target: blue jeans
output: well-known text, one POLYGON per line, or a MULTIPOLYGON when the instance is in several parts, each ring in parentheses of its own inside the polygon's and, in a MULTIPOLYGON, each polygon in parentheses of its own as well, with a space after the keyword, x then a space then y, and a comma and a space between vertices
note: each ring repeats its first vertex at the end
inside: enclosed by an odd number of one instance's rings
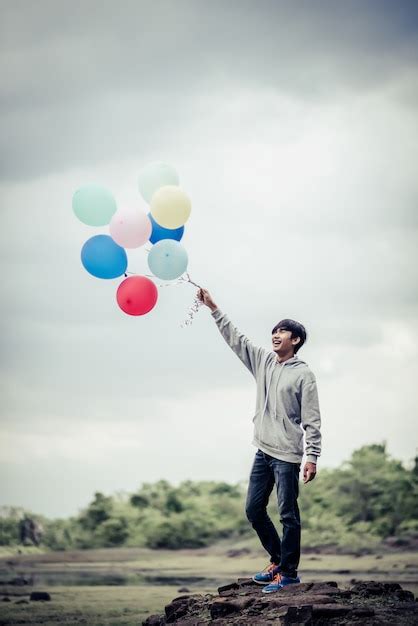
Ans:
POLYGON ((270 556, 270 561, 280 566, 280 572, 285 576, 296 577, 300 558, 301 530, 300 516, 297 500, 299 493, 299 480, 300 464, 287 462, 274 458, 260 450, 257 450, 251 471, 246 504, 246 514, 249 521, 256 532, 263 546, 270 556), (276 485, 277 498, 280 517, 280 521, 283 527, 283 533, 281 542, 274 525, 267 512, 267 505, 274 485, 276 485))

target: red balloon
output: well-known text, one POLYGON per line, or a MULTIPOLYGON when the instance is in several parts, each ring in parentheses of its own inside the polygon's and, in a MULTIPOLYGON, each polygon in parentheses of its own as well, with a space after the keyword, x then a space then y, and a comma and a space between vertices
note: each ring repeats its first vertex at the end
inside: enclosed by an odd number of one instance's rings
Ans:
POLYGON ((153 281, 144 276, 133 276, 127 278, 119 285, 116 296, 119 307, 129 315, 137 316, 146 314, 154 308, 158 298, 158 291, 156 286, 153 281))

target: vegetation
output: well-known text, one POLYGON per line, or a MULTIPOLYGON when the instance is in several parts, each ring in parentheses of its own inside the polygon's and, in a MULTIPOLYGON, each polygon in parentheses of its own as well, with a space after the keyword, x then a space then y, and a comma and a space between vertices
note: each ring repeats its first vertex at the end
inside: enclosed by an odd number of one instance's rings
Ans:
MULTIPOLYGON (((43 528, 41 545, 53 550, 130 546, 173 549, 205 547, 223 538, 229 538, 235 541, 255 534, 244 514, 246 485, 207 481, 196 482, 186 481, 175 487, 166 481, 162 480, 154 484, 144 483, 135 494, 110 496, 97 492, 89 506, 76 517, 52 520, 36 515, 31 515, 43 528)), ((331 546, 351 552, 367 551, 389 537, 395 537, 395 543, 409 545, 418 535, 418 456, 412 469, 405 468, 402 463, 389 457, 384 444, 365 446, 354 452, 350 460, 337 469, 322 469, 315 480, 309 486, 300 490, 300 506, 303 523, 303 543, 305 547, 331 546)), ((29 512, 14 508, 5 510, 0 517, 0 545, 16 545, 19 541, 19 519, 29 512)), ((272 518, 277 520, 277 504, 272 496, 269 507, 272 518)))

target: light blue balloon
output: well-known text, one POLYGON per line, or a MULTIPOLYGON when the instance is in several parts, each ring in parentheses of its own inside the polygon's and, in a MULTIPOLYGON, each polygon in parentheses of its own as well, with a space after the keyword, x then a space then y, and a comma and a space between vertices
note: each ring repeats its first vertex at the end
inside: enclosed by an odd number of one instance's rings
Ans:
POLYGON ((154 193, 160 188, 167 185, 179 186, 179 177, 177 172, 171 165, 161 162, 152 162, 143 168, 139 175, 138 186, 141 194, 145 201, 149 204, 154 193))
POLYGON ((96 235, 87 240, 84 245, 81 252, 81 260, 84 267, 89 273, 96 277, 104 279, 110 279, 118 277, 124 274, 127 268, 127 257, 125 249, 115 243, 113 239, 107 235, 96 235))
POLYGON ((148 264, 152 273, 159 278, 166 280, 172 280, 178 278, 186 271, 188 263, 188 256, 184 247, 177 241, 169 239, 165 239, 156 243, 148 254, 148 264))

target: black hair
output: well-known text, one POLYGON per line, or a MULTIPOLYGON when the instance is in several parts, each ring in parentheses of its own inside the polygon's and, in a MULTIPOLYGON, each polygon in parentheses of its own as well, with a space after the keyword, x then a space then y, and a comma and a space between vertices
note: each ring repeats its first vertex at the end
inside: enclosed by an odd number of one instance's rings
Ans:
POLYGON ((307 333, 305 327, 300 323, 294 320, 290 319, 282 319, 272 330, 272 335, 279 329, 290 331, 292 339, 298 337, 300 338, 300 342, 294 346, 294 350, 295 354, 296 354, 306 341, 307 337, 307 333))

